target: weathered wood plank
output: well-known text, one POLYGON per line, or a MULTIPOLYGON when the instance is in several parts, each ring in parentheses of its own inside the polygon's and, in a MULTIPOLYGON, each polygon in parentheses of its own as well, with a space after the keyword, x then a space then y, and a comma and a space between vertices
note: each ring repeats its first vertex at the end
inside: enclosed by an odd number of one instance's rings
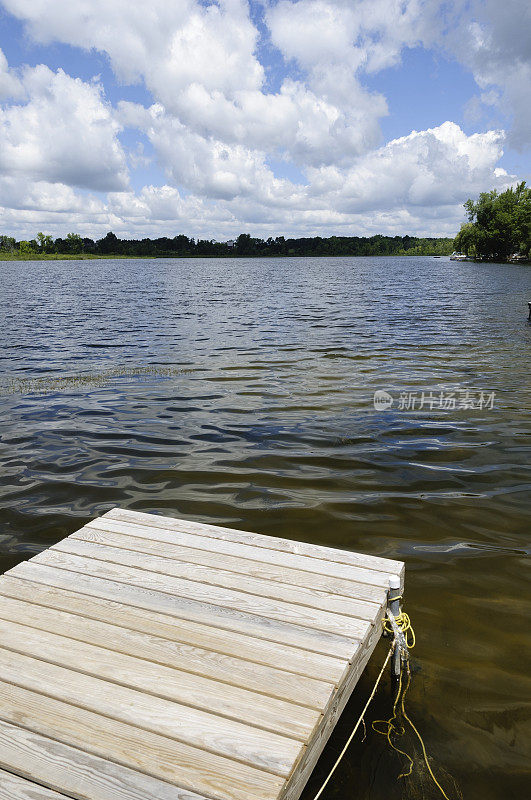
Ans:
POLYGON ((135 590, 98 579, 77 581, 75 592, 52 584, 52 580, 64 577, 63 572, 40 567, 46 573, 39 575, 44 582, 39 583, 5 574, 0 580, 0 595, 28 601, 47 609, 56 609, 103 622, 111 619, 116 626, 168 640, 177 647, 183 643, 185 647, 198 648, 209 653, 244 659, 249 669, 253 670, 255 664, 282 668, 283 675, 293 673, 293 680, 297 681, 303 676, 318 679, 319 683, 328 682, 338 683, 345 669, 346 660, 300 649, 288 643, 282 644, 219 627, 176 617, 139 607, 135 590), (50 583, 46 583, 47 578, 51 578, 50 583))
POLYGON ((222 800, 275 800, 284 782, 282 778, 221 756, 190 746, 178 741, 58 700, 49 696, 0 681, 0 719, 139 772, 188 789, 206 797, 222 800))
POLYGON ((370 570, 380 571, 389 575, 403 575, 404 569, 403 562, 320 545, 244 531, 153 514, 115 508, 105 513, 102 518, 110 518, 125 521, 133 521, 137 524, 191 532, 200 535, 235 542, 252 544, 263 549, 274 549, 286 554, 292 553, 356 567, 361 566, 370 570))
POLYGON ((31 559, 30 565, 41 564, 108 579, 169 594, 175 597, 196 601, 240 612, 245 612, 270 620, 275 620, 307 628, 319 630, 356 640, 362 639, 366 634, 371 622, 330 612, 231 590, 147 571, 138 568, 128 567, 62 552, 52 547, 31 559))
MULTIPOLYGON (((385 596, 386 591, 384 587, 338 578, 331 576, 249 559, 223 553, 222 565, 224 570, 285 584, 318 590, 330 594, 372 602, 381 603, 385 596)), ((200 549, 175 543, 163 542, 154 539, 119 533, 106 529, 110 524, 102 518, 102 528, 98 527, 98 518, 71 535, 67 540, 76 539, 98 542, 113 546, 145 553, 149 553, 186 562, 219 568, 220 564, 220 554, 214 549, 200 549)), ((205 547, 204 539, 200 542, 205 547)))
POLYGON ((104 542, 87 541, 72 537, 68 537, 49 549, 138 568, 217 587, 231 589, 262 597, 367 620, 373 622, 381 604, 359 600, 355 597, 348 598, 302 587, 292 587, 288 583, 274 582, 228 571, 219 562, 216 568, 181 561, 149 553, 141 553, 120 547, 110 546, 104 542))
POLYGON ((40 795, 41 787, 31 783, 27 794, 20 794, 20 790, 15 791, 16 784, 7 782, 4 774, 0 769, 0 800, 5 796, 12 800, 20 800, 27 797, 33 800, 62 798, 66 795, 75 800, 176 800, 208 800, 205 796, 160 780, 25 729, 0 720, 0 766, 46 787, 45 794, 40 795), (1 794, 8 789, 12 792, 7 795, 1 794))
MULTIPOLYGON (((256 534, 241 534, 236 531, 231 531, 231 538, 221 537, 209 537, 200 525, 182 521, 184 526, 176 525, 170 527, 159 524, 157 515, 152 515, 157 521, 150 525, 134 518, 121 519, 110 516, 110 512, 85 526, 108 530, 126 535, 130 534, 138 537, 185 545, 229 555, 233 555, 280 566, 285 566, 320 574, 378 586, 388 585, 389 572, 372 570, 366 566, 340 562, 298 553, 294 547, 300 543, 293 542, 294 550, 287 552, 262 546, 252 539, 256 534)), ((327 548, 321 548, 328 554, 327 548)), ((181 520, 173 520, 175 524, 181 520)))
POLYGON ((196 709, 224 717, 233 721, 289 737, 304 742, 314 729, 320 717, 319 711, 186 672, 107 649, 105 646, 95 646, 68 637, 68 631, 64 630, 64 635, 58 635, 0 619, 0 640, 2 647, 18 653, 126 687, 196 709))
POLYGON ((0 800, 65 800, 65 795, 38 785, 18 776, 0 769, 0 800))
POLYGON ((288 642, 294 646, 317 653, 349 659, 356 650, 359 641, 327 632, 286 623, 281 621, 201 601, 192 600, 167 592, 145 588, 140 581, 135 585, 102 577, 101 570, 99 575, 89 574, 51 567, 32 559, 14 567, 6 574, 53 586, 118 600, 134 606, 196 622, 218 626, 225 629, 280 643, 288 642))
POLYGON ((31 690, 42 693, 133 725, 177 739, 187 744, 213 752, 283 777, 287 776, 300 749, 299 741, 164 699, 80 673, 30 657, 0 648, 0 679, 31 690))
POLYGON ((56 634, 68 636, 79 641, 117 651, 130 656, 138 656, 153 662, 207 677, 222 683, 227 683, 319 710, 323 708, 334 688, 334 684, 316 680, 274 668, 232 657, 213 651, 120 627, 83 616, 79 616, 10 597, 4 595, 0 602, 0 618, 56 634))

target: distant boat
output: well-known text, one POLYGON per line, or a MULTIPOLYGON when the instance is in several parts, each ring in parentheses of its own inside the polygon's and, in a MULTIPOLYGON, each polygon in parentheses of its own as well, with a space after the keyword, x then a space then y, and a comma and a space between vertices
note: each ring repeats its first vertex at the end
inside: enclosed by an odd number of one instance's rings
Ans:
POLYGON ((472 261, 473 259, 465 254, 457 252, 453 252, 450 256, 450 260, 457 261, 472 261))

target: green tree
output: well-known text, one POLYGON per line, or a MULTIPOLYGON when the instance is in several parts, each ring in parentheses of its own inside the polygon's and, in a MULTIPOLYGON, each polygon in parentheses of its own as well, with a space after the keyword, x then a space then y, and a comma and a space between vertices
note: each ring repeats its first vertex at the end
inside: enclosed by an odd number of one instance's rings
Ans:
POLYGON ((16 241, 13 237, 9 237, 5 235, 0 235, 0 252, 5 252, 10 253, 15 250, 16 241))
POLYGON ((468 222, 462 225, 461 228, 454 241, 454 247, 459 252, 464 253, 468 256, 476 256, 476 229, 473 223, 468 222))
POLYGON ((255 254, 256 250, 256 244, 257 240, 252 238, 249 234, 240 234, 236 241, 236 250, 238 255, 243 256, 249 256, 255 254))
POLYGON ((113 232, 108 232, 104 238, 100 240, 96 243, 97 250, 101 253, 106 254, 117 254, 121 253, 121 245, 120 241, 117 237, 113 232))
POLYGON ((54 250, 54 243, 52 237, 49 235, 45 235, 41 232, 37 233, 37 238, 38 248, 40 253, 52 253, 54 250))
POLYGON ((74 233, 68 233, 63 245, 65 248, 65 252, 72 254, 79 254, 83 252, 83 241, 82 237, 78 234, 74 233))
POLYGON ((455 248, 482 258, 504 260, 517 251, 528 259, 531 246, 531 189, 522 181, 516 187, 512 187, 500 194, 495 190, 480 194, 477 201, 469 200, 464 204, 469 223, 463 224, 454 242, 455 248))

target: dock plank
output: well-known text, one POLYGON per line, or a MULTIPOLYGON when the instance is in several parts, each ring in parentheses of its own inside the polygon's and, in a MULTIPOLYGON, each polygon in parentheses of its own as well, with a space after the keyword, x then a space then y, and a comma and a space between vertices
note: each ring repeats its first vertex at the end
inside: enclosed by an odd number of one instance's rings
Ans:
MULTIPOLYGON (((136 598, 115 584, 99 580, 78 582, 74 591, 49 583, 15 577, 11 573, 4 575, 0 582, 0 596, 25 600, 51 610, 56 609, 103 622, 112 619, 114 623, 124 629, 159 637, 177 646, 183 645, 244 660, 252 670, 254 664, 282 668, 283 674, 292 673, 297 681, 299 676, 337 684, 345 670, 345 660, 299 648, 288 644, 260 638, 231 630, 181 618, 135 605, 136 598)), ((62 573, 58 571, 40 575, 41 580, 62 578, 62 573)), ((38 575, 31 572, 33 578, 38 579, 38 575)))
MULTIPOLYGON (((285 565, 281 566, 223 553, 223 569, 240 574, 300 587, 313 589, 345 597, 380 603, 385 599, 386 591, 383 587, 330 576, 289 567, 285 565)), ((191 563, 219 568, 220 556, 215 550, 206 549, 202 540, 203 549, 169 542, 111 531, 108 524, 102 522, 100 528, 95 520, 70 536, 69 539, 79 539, 98 542, 144 553, 149 553, 191 563)))
POLYGON ((2 648, 64 667, 77 672, 140 691, 153 696, 185 704, 191 708, 206 711, 271 732, 276 732, 304 742, 311 733, 320 718, 320 711, 223 683, 192 673, 186 672, 107 649, 104 645, 96 646, 82 642, 64 635, 58 635, 0 619, 0 640, 2 648))
POLYGON ((55 800, 66 796, 75 800, 144 800, 148 798, 160 800, 208 800, 205 796, 160 780, 33 732, 0 720, 0 766, 22 776, 18 781, 6 777, 7 773, 0 770, 0 800, 4 797, 20 800, 25 797, 32 800, 55 800), (25 795, 21 793, 21 786, 27 791, 25 795), (1 794, 9 789, 9 795, 1 794), (34 780, 29 783, 25 778, 34 780))
POLYGON ((0 720, 33 732, 131 769, 212 798, 223 800, 276 800, 284 782, 282 778, 249 766, 132 725, 18 686, 0 681, 0 720))
POLYGON ((246 612, 266 619, 278 621, 355 639, 362 639, 370 626, 370 622, 356 618, 308 607, 203 583, 187 580, 110 562, 63 552, 52 547, 34 557, 33 562, 84 574, 88 574, 137 586, 144 587, 190 600, 206 603, 239 612, 246 612))
MULTIPOLYGON (((382 587, 388 584, 389 575, 396 574, 403 578, 403 570, 394 567, 387 571, 373 569, 364 563, 357 563, 355 558, 352 563, 337 561, 329 558, 328 548, 323 548, 320 559, 315 553, 311 556, 297 552, 293 543, 293 550, 278 550, 261 545, 252 538, 256 534, 234 535, 214 535, 210 536, 200 530, 199 525, 183 521, 183 526, 169 527, 159 522, 156 516, 153 524, 147 525, 129 516, 125 520, 105 515, 97 520, 96 524, 90 522, 86 527, 94 527, 120 533, 170 543, 189 544, 193 547, 206 549, 225 555, 233 555, 282 567, 286 566, 313 573, 382 587)), ((229 529, 215 529, 224 532, 229 529)), ((169 518, 161 517, 164 522, 169 518)))
POLYGON ((301 746, 299 741, 203 711, 81 673, 0 647, 0 679, 18 686, 42 693, 153 732, 158 732, 186 743, 284 777, 288 775, 301 746))
POLYGON ((69 537, 50 549, 90 558, 138 568, 221 588, 233 589, 257 596, 283 601, 294 604, 373 621, 379 607, 383 601, 383 596, 379 603, 359 600, 352 597, 344 597, 314 589, 290 586, 288 582, 289 576, 285 576, 284 582, 267 580, 234 573, 226 570, 218 564, 217 568, 182 561, 146 552, 131 551, 122 547, 110 546, 99 541, 88 541, 75 537, 69 537))
POLYGON ((293 771, 292 772, 281 793, 280 800, 298 800, 298 799, 314 768, 362 673, 381 635, 381 630, 375 627, 368 635, 362 646, 358 659, 351 667, 344 680, 331 699, 326 710, 307 747, 302 751, 293 771))
POLYGON ((207 677, 222 683, 227 683, 316 709, 322 709, 335 685, 331 683, 317 680, 230 656, 214 651, 196 647, 154 635, 139 632, 83 616, 79 616, 10 597, 4 596, 0 604, 0 618, 6 620, 64 636, 66 630, 71 638, 132 656, 142 654, 142 658, 160 664, 207 677))
POLYGON ((65 800, 65 795, 41 786, 18 776, 0 769, 0 800, 65 800))
POLYGON ((325 655, 335 656, 341 659, 349 659, 357 649, 359 640, 297 625, 210 603, 203 600, 193 600, 165 591, 159 591, 145 585, 141 585, 140 576, 136 584, 120 580, 120 572, 115 569, 102 570, 95 566, 90 574, 42 564, 32 558, 31 562, 22 562, 6 573, 10 576, 23 578, 44 584, 117 600, 121 599, 129 605, 203 624, 216 625, 220 628, 279 643, 288 642, 296 647, 325 655))
POLYGON ((50 548, 0 576, 0 780, 9 775, 8 800, 242 800, 298 800, 308 778, 381 635, 390 575, 404 580, 402 562, 217 526, 114 508, 50 548))
POLYGON ((124 521, 130 521, 147 526, 168 527, 172 530, 190 531, 202 536, 225 539, 229 541, 256 545, 267 550, 271 549, 286 553, 294 553, 332 562, 370 569, 392 575, 404 575, 404 563, 399 561, 335 548, 244 531, 149 513, 113 508, 99 519, 116 519, 124 521))

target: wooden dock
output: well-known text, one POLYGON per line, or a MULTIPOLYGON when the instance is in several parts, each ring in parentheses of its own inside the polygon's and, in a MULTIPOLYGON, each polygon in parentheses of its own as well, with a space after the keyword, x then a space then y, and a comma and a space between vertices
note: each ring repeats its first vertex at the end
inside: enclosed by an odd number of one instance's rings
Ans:
POLYGON ((271 800, 297 800, 329 736, 380 637, 390 575, 403 577, 403 563, 366 555, 161 516, 113 509, 62 541, 0 577, 0 800, 271 800))

